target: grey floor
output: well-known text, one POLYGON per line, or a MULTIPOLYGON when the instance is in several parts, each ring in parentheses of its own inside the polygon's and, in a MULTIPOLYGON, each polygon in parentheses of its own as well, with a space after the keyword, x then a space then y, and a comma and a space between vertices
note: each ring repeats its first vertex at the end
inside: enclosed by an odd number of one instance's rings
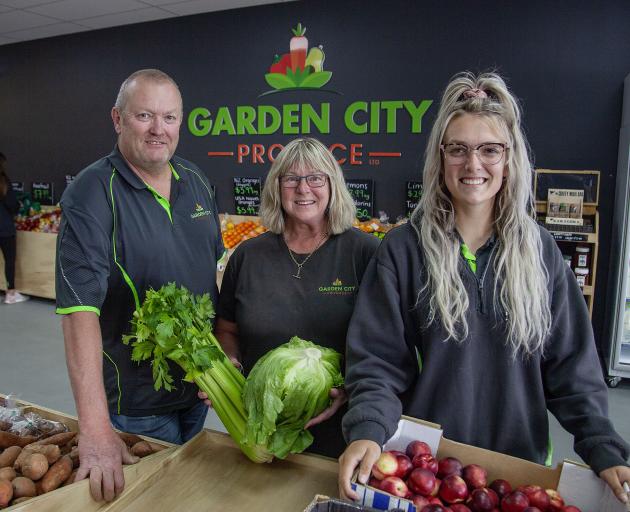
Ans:
MULTIPOLYGON (((76 413, 65 365, 63 342, 59 318, 54 314, 54 302, 40 299, 32 299, 27 302, 14 305, 6 305, 0 302, 0 393, 7 394, 11 393, 22 399, 73 415, 76 413)), ((625 440, 630 441, 630 380, 623 380, 616 389, 609 389, 609 405, 611 417, 619 433, 625 440)), ((573 450, 571 436, 563 430, 554 418, 550 417, 552 437, 554 444, 554 463, 565 459, 580 460, 573 450)), ((211 413, 206 421, 206 427, 224 430, 215 415, 211 413)))

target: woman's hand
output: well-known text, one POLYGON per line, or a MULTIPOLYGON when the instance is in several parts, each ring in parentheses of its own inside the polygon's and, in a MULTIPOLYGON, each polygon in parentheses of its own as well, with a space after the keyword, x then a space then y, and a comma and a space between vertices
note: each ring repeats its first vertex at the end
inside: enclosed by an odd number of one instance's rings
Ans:
POLYGON ((630 467, 624 466, 615 466, 599 472, 599 475, 608 485, 619 500, 624 503, 627 503, 629 498, 626 492, 623 488, 623 483, 627 481, 630 485, 630 467))
POLYGON ((346 449, 339 459, 339 497, 354 500, 358 499, 358 495, 351 489, 350 482, 354 471, 357 466, 359 467, 358 481, 362 484, 367 484, 372 467, 379 457, 381 453, 381 448, 376 442, 368 440, 359 440, 351 443, 346 449))
POLYGON ((347 402, 348 398, 344 388, 340 387, 338 388, 332 388, 329 393, 329 395, 333 400, 330 406, 323 411, 318 415, 310 419, 306 424, 304 428, 307 429, 324 421, 327 420, 335 414, 343 404, 347 402))
MULTIPOLYGON (((202 400, 203 400, 205 405, 211 408, 212 406, 212 402, 208 399, 208 395, 200 389, 197 394, 198 398, 202 400)), ((243 372, 243 366, 237 358, 232 356, 228 356, 229 359, 232 363, 239 371, 243 372)))

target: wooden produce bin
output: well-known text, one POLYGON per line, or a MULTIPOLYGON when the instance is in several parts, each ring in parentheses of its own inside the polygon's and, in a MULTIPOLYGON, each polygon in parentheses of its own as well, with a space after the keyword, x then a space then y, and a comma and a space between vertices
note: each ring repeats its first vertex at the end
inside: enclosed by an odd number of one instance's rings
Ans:
POLYGON ((141 477, 121 497, 105 508, 105 512, 145 512, 149 510, 201 510, 224 511, 250 510, 258 512, 298 512, 304 510, 315 495, 319 493, 337 495, 337 483, 338 465, 336 461, 314 455, 290 455, 284 460, 276 460, 267 464, 256 464, 247 459, 228 435, 214 431, 204 430, 176 451, 158 463, 153 473, 141 477))
MULTIPOLYGON (((55 299, 55 262, 57 235, 53 233, 18 231, 16 238, 16 270, 15 285, 20 292, 30 295, 51 299, 55 299)), ((0 251, 0 289, 5 290, 6 284, 4 270, 4 259, 0 251)))
MULTIPOLYGON (((88 480, 83 480, 33 498, 23 503, 9 507, 3 510, 14 512, 90 512, 104 510, 109 504, 102 502, 96 502, 91 498, 88 480)), ((123 495, 130 490, 135 482, 145 475, 153 472, 163 459, 167 458, 174 453, 177 447, 169 443, 142 436, 139 436, 166 447, 166 449, 145 457, 135 464, 124 467, 125 483, 125 489, 123 495)), ((38 414, 44 418, 64 423, 72 431, 78 431, 78 421, 76 417, 24 401, 16 400, 17 406, 22 407, 24 413, 33 412, 38 414)), ((7 395, 0 394, 3 399, 7 395)))

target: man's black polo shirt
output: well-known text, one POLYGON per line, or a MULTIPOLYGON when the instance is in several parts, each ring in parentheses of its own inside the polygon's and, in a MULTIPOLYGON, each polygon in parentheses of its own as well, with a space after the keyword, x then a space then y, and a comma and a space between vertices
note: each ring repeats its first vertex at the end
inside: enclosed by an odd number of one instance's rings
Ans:
POLYGON ((194 164, 175 156, 170 161, 172 170, 170 203, 142 181, 128 166, 116 147, 110 155, 97 161, 82 171, 64 193, 61 200, 62 221, 57 243, 56 282, 57 313, 64 314, 80 311, 92 311, 98 314, 102 332, 104 356, 103 371, 110 413, 138 416, 166 413, 191 406, 198 402, 196 386, 182 382, 184 373, 176 364, 170 364, 176 391, 154 390, 150 362, 138 364, 131 361, 131 347, 123 344, 120 338, 130 330, 129 322, 135 309, 141 305, 148 287, 156 289, 171 281, 184 286, 195 294, 210 293, 213 303, 217 304, 216 265, 224 253, 215 199, 205 177, 194 164))

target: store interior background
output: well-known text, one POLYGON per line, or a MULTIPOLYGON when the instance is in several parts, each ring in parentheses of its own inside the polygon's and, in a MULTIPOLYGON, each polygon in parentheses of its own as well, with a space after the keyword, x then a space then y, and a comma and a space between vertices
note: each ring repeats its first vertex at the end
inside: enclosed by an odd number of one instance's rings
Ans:
MULTIPOLYGON (((400 151, 402 156, 377 165, 343 165, 347 178, 373 178, 375 186, 375 211, 384 210, 393 220, 404 211, 404 181, 420 179, 422 156, 443 88, 452 74, 464 70, 498 70, 522 102, 525 126, 537 169, 601 170, 599 254, 593 322, 597 343, 604 351, 609 253, 623 82, 630 70, 629 3, 625 0, 600 2, 574 1, 517 3, 494 0, 473 3, 453 0, 437 2, 411 1, 329 1, 311 0, 264 5, 137 24, 0 46, 0 150, 8 156, 13 181, 53 181, 58 199, 65 186, 65 175, 74 173, 112 150, 115 139, 109 113, 121 81, 137 68, 157 67, 171 74, 181 87, 186 117, 192 108, 202 106, 214 113, 223 105, 235 109, 237 105, 330 104, 330 134, 310 133, 327 143, 362 144, 366 150, 400 151), (291 92, 260 97, 269 87, 263 80, 274 55, 287 52, 292 28, 299 22, 306 26, 310 46, 322 44, 326 55, 324 68, 334 73, 326 91, 291 92), (384 133, 385 115, 381 115, 381 133, 358 135, 346 130, 342 113, 353 101, 434 100, 422 121, 422 133, 411 133, 408 116, 399 115, 395 133, 384 133)), ((75 412, 64 367, 62 335, 50 301, 38 301, 0 309, 0 392, 14 392, 26 400, 68 412, 75 412)), ((208 151, 235 150, 237 143, 270 145, 289 141, 295 134, 194 136, 183 123, 178 154, 197 163, 216 187, 220 212, 233 212, 232 176, 264 177, 270 165, 207 157, 208 151)), ((630 425, 620 419, 630 417, 627 382, 611 392, 611 410, 624 437, 630 441, 630 425)))

